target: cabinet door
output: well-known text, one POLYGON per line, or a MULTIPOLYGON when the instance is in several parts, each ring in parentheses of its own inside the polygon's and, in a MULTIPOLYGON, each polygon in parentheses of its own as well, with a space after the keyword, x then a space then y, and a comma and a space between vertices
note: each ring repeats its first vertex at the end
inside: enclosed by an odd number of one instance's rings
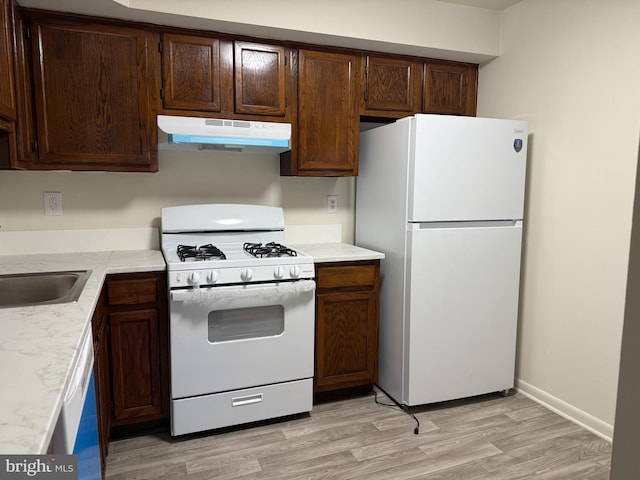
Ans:
POLYGON ((151 272, 108 275, 104 291, 110 333, 109 342, 111 380, 111 394, 113 402, 111 424, 115 427, 166 419, 168 415, 169 392, 168 371, 168 326, 166 288, 166 274, 162 272, 151 272))
POLYGON ((378 259, 371 261, 343 262, 320 264, 316 266, 317 295, 316 300, 316 366, 313 390, 317 393, 352 387, 366 386, 376 382, 378 375, 378 344, 380 264, 378 259))
POLYGON ((474 116, 476 109, 477 75, 477 67, 470 65, 449 64, 441 63, 426 63, 424 70, 424 99, 423 112, 430 113, 465 115, 474 116))
POLYGON ((235 59, 235 113, 253 114, 284 117, 286 113, 286 89, 288 61, 287 56, 287 51, 284 47, 269 45, 236 41, 234 45, 235 59))
POLYGON ((15 127, 15 122, 6 120, 0 118, 0 169, 9 169, 13 167, 17 153, 17 147, 15 127))
POLYGON ((106 464, 105 462, 108 452, 108 448, 110 437, 111 415, 111 397, 110 380, 109 357, 109 343, 105 304, 105 295, 103 290, 100 296, 95 309, 92 321, 92 325, 94 340, 94 373, 96 392, 96 403, 99 441, 101 457, 101 466, 104 478, 106 464))
POLYGON ((421 64, 404 59, 366 55, 364 59, 365 63, 364 73, 362 115, 377 116, 383 116, 395 118, 400 118, 420 111, 421 71, 421 64))
POLYGON ((12 6, 10 0, 0 0, 0 18, 3 28, 0 34, 0 117, 4 117, 5 120, 16 120, 16 110, 13 53, 13 41, 12 6))
POLYGON ((109 315, 111 342, 113 413, 113 424, 121 424, 135 421, 156 419, 163 416, 160 372, 158 367, 160 363, 159 345, 158 312, 152 309, 116 312, 109 315))
POLYGON ((281 156, 281 168, 284 174, 319 176, 357 176, 358 139, 359 129, 357 57, 353 55, 305 50, 300 50, 298 72, 298 108, 297 131, 294 136, 292 151, 281 156))
POLYGON ((171 109, 196 110, 210 112, 221 112, 221 72, 220 40, 216 38, 174 34, 162 34, 162 45, 163 107, 171 109))
POLYGON ((126 28, 119 26, 67 21, 58 17, 43 16, 32 19, 32 42, 37 120, 38 125, 39 163, 52 168, 68 168, 76 170, 110 170, 157 171, 157 128, 152 117, 148 92, 147 33, 143 30, 126 28))
POLYGON ((33 168, 37 166, 36 135, 36 128, 34 102, 32 87, 33 81, 30 42, 25 33, 26 29, 22 11, 14 4, 12 11, 13 23, 15 30, 15 77, 17 113, 16 128, 16 157, 12 165, 15 168, 33 168))
POLYGON ((94 368, 94 372, 96 383, 100 382, 100 387, 96 389, 96 395, 98 422, 100 451, 101 455, 101 467, 104 475, 110 437, 111 417, 111 401, 109 359, 108 341, 105 328, 96 347, 94 354, 95 358, 94 368))
POLYGON ((375 292, 352 292, 348 293, 330 293, 317 295, 316 336, 316 359, 315 390, 317 392, 372 383, 377 380, 377 334, 376 296, 375 292))

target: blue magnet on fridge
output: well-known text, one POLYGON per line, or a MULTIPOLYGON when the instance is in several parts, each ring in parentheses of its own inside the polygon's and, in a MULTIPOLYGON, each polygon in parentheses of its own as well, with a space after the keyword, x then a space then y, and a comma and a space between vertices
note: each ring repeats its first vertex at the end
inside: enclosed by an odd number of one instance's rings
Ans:
POLYGON ((515 139, 514 142, 514 148, 516 152, 520 152, 523 146, 523 142, 522 139, 515 139))

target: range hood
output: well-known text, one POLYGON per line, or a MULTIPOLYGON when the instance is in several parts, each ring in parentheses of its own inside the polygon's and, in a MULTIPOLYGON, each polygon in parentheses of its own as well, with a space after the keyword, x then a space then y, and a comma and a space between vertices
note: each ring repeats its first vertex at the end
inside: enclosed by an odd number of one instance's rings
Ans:
POLYGON ((287 123, 282 123, 221 119, 157 115, 159 133, 158 144, 159 149, 170 150, 215 151, 234 151, 246 153, 279 153, 290 150, 291 125, 287 123))

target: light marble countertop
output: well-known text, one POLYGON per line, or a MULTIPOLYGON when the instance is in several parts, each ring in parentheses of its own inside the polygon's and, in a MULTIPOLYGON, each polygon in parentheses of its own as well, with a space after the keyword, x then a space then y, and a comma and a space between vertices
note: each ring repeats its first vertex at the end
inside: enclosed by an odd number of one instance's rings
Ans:
POLYGON ((159 250, 136 250, 132 251, 91 252, 25 255, 0 255, 0 274, 27 273, 78 270, 92 270, 91 274, 77 302, 64 304, 29 307, 0 309, 0 384, 2 392, 0 396, 0 454, 46 454, 67 387, 84 335, 91 326, 91 318, 105 278, 106 274, 154 271, 162 271, 166 269, 163 257, 159 250))
POLYGON ((346 243, 334 242, 336 243, 306 243, 292 244, 291 246, 296 249, 314 257, 314 263, 337 262, 367 260, 382 259, 385 257, 384 253, 379 252, 346 243))

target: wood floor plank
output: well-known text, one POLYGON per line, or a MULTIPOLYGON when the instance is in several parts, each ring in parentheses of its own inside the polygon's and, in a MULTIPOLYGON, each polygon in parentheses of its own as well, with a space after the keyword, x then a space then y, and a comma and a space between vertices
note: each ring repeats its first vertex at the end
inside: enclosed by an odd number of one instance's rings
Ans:
MULTIPOLYGON (((545 455, 529 458, 525 460, 512 463, 508 466, 492 472, 490 478, 494 480, 513 480, 533 478, 537 478, 542 475, 552 475, 558 471, 570 471, 578 465, 586 465, 597 464, 600 457, 593 457, 590 459, 586 459, 581 447, 579 446, 574 448, 562 450, 551 449, 545 455)), ((581 479, 581 477, 569 475, 563 478, 570 479, 581 479)), ((484 465, 487 459, 482 459, 477 462, 484 465)), ((609 468, 599 463, 599 467, 609 468)), ((594 471, 601 471, 593 468, 594 471)))
POLYGON ((534 405, 515 410, 505 414, 514 420, 524 420, 534 418, 540 416, 549 415, 549 410, 541 405, 535 403, 534 405))
POLYGON ((354 480, 365 480, 407 478, 423 477, 427 474, 435 474, 438 472, 442 472, 452 467, 459 467, 478 458, 482 458, 500 453, 500 450, 488 443, 477 443, 464 449, 460 449, 438 455, 432 455, 426 454, 425 460, 391 468, 381 470, 372 474, 366 474, 355 477, 350 477, 354 480))
POLYGON ((592 461, 583 461, 561 467, 538 474, 534 478, 537 480, 553 480, 584 479, 585 476, 591 476, 595 474, 599 475, 604 473, 609 470, 597 463, 592 461))
POLYGON ((553 442, 548 441, 544 442, 537 442, 514 449, 510 450, 503 455, 499 455, 484 459, 480 462, 489 472, 503 470, 530 460, 538 458, 547 458, 555 453, 567 450, 576 449, 581 449, 581 454, 583 459, 596 457, 603 455, 610 455, 611 445, 607 442, 595 436, 586 430, 581 429, 559 437, 557 436, 553 442))
POLYGON ((583 429, 580 426, 567 420, 565 420, 551 426, 546 426, 516 433, 511 435, 507 434, 493 442, 499 448, 505 451, 513 450, 530 445, 533 443, 552 442, 559 437, 577 432, 583 429))
MULTIPOLYGON (((230 480, 374 480, 378 479, 487 480, 604 480, 608 478, 611 448, 609 443, 519 394, 508 396, 492 395, 412 408, 421 425, 420 434, 414 435, 415 420, 401 410, 376 404, 372 394, 317 404, 311 413, 273 421, 173 438, 166 432, 140 437, 112 441, 107 462, 106 480, 230 480)), ((381 394, 378 400, 387 401, 381 394)))
POLYGON ((488 472, 481 465, 474 461, 446 468, 433 472, 429 472, 420 474, 410 478, 414 480, 479 480, 488 478, 488 472))
POLYGON ((357 462, 359 463, 355 466, 335 473, 330 478, 349 480, 364 476, 368 478, 381 472, 411 464, 424 462, 426 459, 424 453, 417 448, 412 448, 357 462))
POLYGON ((325 472, 330 468, 345 468, 359 463, 349 451, 339 451, 334 453, 313 458, 309 458, 299 461, 284 462, 276 464, 272 462, 259 460, 264 472, 270 474, 277 474, 280 476, 295 474, 303 477, 315 472, 325 472))
POLYGON ((111 480, 155 480, 161 477, 173 477, 187 473, 185 464, 183 462, 173 463, 166 462, 168 463, 156 464, 141 464, 136 468, 127 469, 123 471, 113 473, 109 472, 108 477, 111 480))
POLYGON ((196 459, 189 460, 185 462, 186 469, 188 474, 192 478, 194 473, 207 472, 213 478, 235 478, 240 477, 249 473, 262 472, 262 469, 257 459, 251 458, 244 459, 244 461, 220 462, 217 458, 209 456, 210 457, 200 457, 196 459))

